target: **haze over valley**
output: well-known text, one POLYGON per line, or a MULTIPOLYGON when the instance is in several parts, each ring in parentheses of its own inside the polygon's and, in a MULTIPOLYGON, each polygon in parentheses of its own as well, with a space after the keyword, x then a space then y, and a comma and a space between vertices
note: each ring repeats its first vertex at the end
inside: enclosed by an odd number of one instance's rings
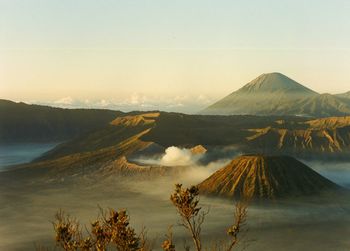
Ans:
MULTIPOLYGON (((211 209, 203 233, 207 246, 216 239, 224 238, 220 231, 226 228, 228 218, 232 219, 232 199, 243 196, 263 200, 258 203, 252 202, 249 207, 249 230, 239 246, 250 250, 273 249, 293 250, 302 248, 306 245, 318 250, 328 250, 334 247, 341 250, 350 244, 344 233, 348 232, 349 210, 350 166, 348 157, 350 148, 350 117, 292 116, 283 114, 266 116, 246 115, 190 115, 157 111, 128 113, 105 110, 72 110, 14 103, 10 101, 1 101, 2 115, 6 122, 1 124, 1 139, 12 146, 8 151, 15 152, 27 145, 28 155, 18 155, 15 163, 7 162, 5 153, 0 178, 3 185, 1 192, 1 203, 6 206, 0 210, 2 220, 1 235, 1 248, 11 250, 25 250, 37 243, 50 246, 52 242, 51 226, 48 222, 59 208, 77 216, 86 224, 97 214, 98 206, 121 208, 127 207, 134 225, 139 230, 144 224, 148 229, 149 238, 158 243, 167 227, 164 223, 175 224, 174 231, 175 239, 180 246, 185 240, 190 241, 177 225, 176 215, 168 199, 175 183, 181 183, 185 185, 199 184, 203 206, 211 209), (319 236, 332 239, 325 245, 318 244, 319 236), (31 149, 50 147, 44 154, 40 150, 30 154, 31 149), (337 230, 329 234, 328 227, 337 226, 337 230), (290 246, 295 238, 301 240, 290 246), (17 164, 5 167, 6 163, 17 164), (276 235, 281 237, 276 241, 276 235)), ((153 247, 157 251, 160 245, 153 247)))

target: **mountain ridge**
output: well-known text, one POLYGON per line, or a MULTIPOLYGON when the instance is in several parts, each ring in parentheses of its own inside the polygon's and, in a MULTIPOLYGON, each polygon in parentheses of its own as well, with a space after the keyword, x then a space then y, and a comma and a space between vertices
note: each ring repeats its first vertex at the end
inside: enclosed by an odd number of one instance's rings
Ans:
POLYGON ((26 104, 22 102, 17 103, 12 101, 0 99, 0 141, 3 143, 44 142, 61 142, 98 129, 104 126, 114 118, 125 114, 123 112, 117 111, 98 109, 68 109, 51 107, 47 106, 26 104))
POLYGON ((121 116, 114 125, 109 122, 104 127, 77 137, 61 144, 30 163, 22 164, 10 168, 15 178, 30 173, 49 176, 55 179, 68 175, 83 174, 87 172, 103 173, 107 170, 119 170, 112 167, 117 159, 125 158, 132 160, 143 158, 158 158, 164 154, 167 147, 173 146, 190 149, 193 154, 204 154, 202 161, 206 163, 224 158, 231 157, 239 153, 255 153, 271 155, 288 155, 309 160, 313 158, 332 160, 349 160, 350 152, 350 117, 336 117, 320 119, 310 119, 298 117, 268 117, 235 115, 237 116, 214 116, 190 115, 160 112, 157 116, 151 115, 151 121, 148 113, 121 116))

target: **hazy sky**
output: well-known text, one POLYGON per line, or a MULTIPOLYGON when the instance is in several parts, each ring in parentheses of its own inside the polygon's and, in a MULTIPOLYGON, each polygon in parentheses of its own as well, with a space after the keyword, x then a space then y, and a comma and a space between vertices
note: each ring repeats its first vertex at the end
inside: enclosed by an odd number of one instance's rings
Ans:
POLYGON ((198 0, 126 0, 122 1, 94 0, 0 0, 0 98, 22 101, 53 104, 67 106, 79 106, 120 107, 124 109, 144 109, 163 108, 167 110, 194 111, 232 92, 259 75, 268 72, 280 72, 319 92, 339 93, 350 90, 350 1, 330 0, 264 0, 216 1, 198 0))

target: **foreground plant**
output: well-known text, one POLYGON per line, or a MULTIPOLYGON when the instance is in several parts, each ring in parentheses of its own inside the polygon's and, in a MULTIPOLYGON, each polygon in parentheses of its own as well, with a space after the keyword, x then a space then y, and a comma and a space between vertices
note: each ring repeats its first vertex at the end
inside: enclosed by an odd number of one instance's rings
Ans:
POLYGON ((63 211, 59 211, 55 216, 56 220, 53 224, 55 232, 56 233, 55 240, 58 246, 62 247, 65 250, 76 250, 80 247, 82 239, 81 232, 81 230, 78 222, 74 219, 69 216, 66 216, 63 211))
POLYGON ((162 246, 163 250, 168 251, 175 251, 175 245, 173 241, 172 227, 171 225, 168 229, 168 234, 165 235, 166 238, 162 244, 162 246))
MULTIPOLYGON (((181 225, 186 228, 189 232, 194 244, 196 251, 202 251, 201 235, 202 225, 205 219, 205 217, 208 211, 203 212, 201 207, 199 205, 199 190, 197 186, 192 186, 189 188, 183 188, 181 184, 176 184, 174 193, 169 197, 176 209, 181 219, 181 225)), ((229 244, 221 244, 223 245, 216 244, 212 250, 221 250, 232 251, 234 247, 238 242, 238 236, 245 224, 247 215, 247 203, 239 202, 235 205, 234 222, 228 229, 227 232, 230 238, 229 244)), ((165 251, 169 250, 174 251, 175 249, 175 245, 172 250, 167 247, 169 246, 163 244, 163 248, 165 251)), ((170 243, 169 238, 165 243, 170 243)))
POLYGON ((56 216, 56 220, 53 225, 56 235, 56 244, 65 250, 71 251, 72 250, 80 250, 87 251, 89 250, 104 251, 110 248, 119 251, 141 251, 146 250, 146 242, 144 229, 139 236, 136 234, 134 229, 129 226, 129 217, 125 210, 116 211, 111 208, 107 214, 101 210, 102 216, 92 223, 91 224, 91 231, 89 231, 86 237, 83 237, 82 231, 77 221, 67 216, 61 211, 56 216))
MULTIPOLYGON (((78 221, 60 211, 56 215, 53 225, 56 234, 55 238, 57 246, 68 251, 104 251, 108 250, 127 251, 144 251, 151 250, 149 241, 147 241, 145 229, 142 229, 141 234, 136 234, 135 230, 130 226, 128 213, 124 209, 118 211, 111 209, 104 211, 101 208, 101 214, 99 218, 91 223, 90 230, 84 235, 78 221)), ((176 184, 174 193, 169 197, 177 210, 181 220, 181 225, 186 228, 192 239, 196 251, 203 250, 201 239, 202 224, 208 211, 203 211, 199 204, 199 192, 198 187, 192 186, 189 188, 183 188, 181 184, 176 184)), ((227 233, 230 238, 230 241, 221 244, 217 242, 214 247, 205 249, 213 251, 232 251, 239 241, 239 236, 245 224, 247 215, 247 203, 238 202, 235 207, 234 218, 233 224, 228 228, 227 233)), ((173 240, 172 228, 170 226, 165 240, 162 244, 162 249, 166 251, 175 251, 175 244, 173 240)), ((190 247, 186 246, 184 250, 189 251, 190 247)), ((39 250, 45 250, 41 247, 39 250)))
POLYGON ((201 251, 202 247, 200 235, 201 233, 201 227, 203 223, 205 218, 206 212, 201 211, 202 208, 198 206, 199 200, 199 192, 198 187, 194 186, 187 188, 183 188, 181 184, 176 184, 174 193, 170 197, 170 199, 175 207, 176 207, 177 211, 180 216, 182 222, 181 225, 185 227, 189 232, 192 238, 195 247, 197 251, 201 251))
POLYGON ((245 202, 237 202, 235 206, 234 220, 234 224, 228 228, 227 233, 231 238, 230 244, 227 249, 227 251, 231 251, 238 242, 239 239, 238 236, 244 226, 245 226, 247 217, 247 203, 245 202))

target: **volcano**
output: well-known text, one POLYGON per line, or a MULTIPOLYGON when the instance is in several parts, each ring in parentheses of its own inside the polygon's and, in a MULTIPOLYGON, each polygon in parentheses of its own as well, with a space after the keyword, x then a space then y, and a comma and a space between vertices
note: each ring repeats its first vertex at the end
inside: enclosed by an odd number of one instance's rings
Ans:
POLYGON ((280 73, 267 73, 259 76, 238 90, 232 93, 205 109, 202 113, 205 114, 225 115, 242 114, 249 114, 253 115, 260 114, 273 115, 271 114, 281 113, 285 104, 293 100, 301 100, 319 94, 280 73))
POLYGON ((333 190, 339 188, 339 186, 314 171, 309 167, 294 158, 287 156, 243 155, 231 161, 228 165, 217 171, 203 182, 199 184, 199 188, 202 194, 230 197, 259 198, 264 199, 273 199, 277 198, 310 195, 314 195, 326 190, 333 190))
POLYGON ((339 96, 327 94, 319 94, 303 85, 280 73, 275 72, 263 74, 259 76, 238 90, 232 93, 201 111, 201 114, 214 115, 280 115, 313 117, 344 116, 350 114, 350 102, 339 96))

